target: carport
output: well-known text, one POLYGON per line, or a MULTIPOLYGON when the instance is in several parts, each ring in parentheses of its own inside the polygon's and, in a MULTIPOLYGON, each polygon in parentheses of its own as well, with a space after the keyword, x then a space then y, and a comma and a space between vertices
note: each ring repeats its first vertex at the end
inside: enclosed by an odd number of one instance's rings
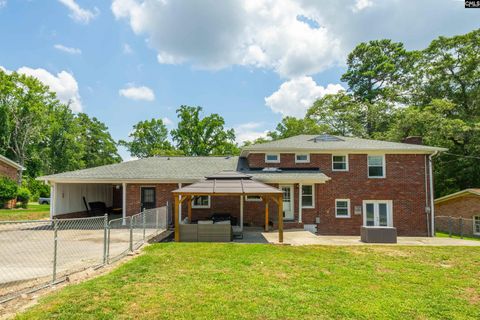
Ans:
POLYGON ((269 225, 269 202, 272 201, 278 205, 278 242, 283 243, 283 192, 276 188, 252 179, 250 175, 245 174, 234 171, 222 171, 216 174, 208 176, 203 180, 173 191, 174 200, 175 228, 175 241, 180 241, 180 233, 179 206, 185 201, 187 201, 188 215, 188 222, 192 221, 192 201, 195 196, 210 196, 214 197, 231 196, 239 196, 241 205, 240 208, 240 228, 243 229, 243 197, 248 195, 253 196, 260 196, 265 205, 265 231, 268 231, 269 225))

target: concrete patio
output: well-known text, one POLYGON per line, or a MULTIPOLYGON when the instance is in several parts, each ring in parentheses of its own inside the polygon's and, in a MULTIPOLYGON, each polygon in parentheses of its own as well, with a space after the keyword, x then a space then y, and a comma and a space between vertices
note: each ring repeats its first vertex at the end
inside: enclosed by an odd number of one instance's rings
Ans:
MULTIPOLYGON (((288 244, 296 246, 303 245, 334 245, 339 246, 343 245, 347 246, 356 245, 394 245, 417 246, 480 246, 480 241, 448 238, 428 237, 398 237, 398 244, 378 244, 364 243, 360 241, 360 236, 318 236, 310 232, 302 230, 286 230, 284 233, 284 244, 288 244)), ((270 243, 278 243, 278 232, 261 232, 262 238, 263 238, 270 243)), ((249 238, 252 240, 260 236, 255 237, 249 234, 249 238)))

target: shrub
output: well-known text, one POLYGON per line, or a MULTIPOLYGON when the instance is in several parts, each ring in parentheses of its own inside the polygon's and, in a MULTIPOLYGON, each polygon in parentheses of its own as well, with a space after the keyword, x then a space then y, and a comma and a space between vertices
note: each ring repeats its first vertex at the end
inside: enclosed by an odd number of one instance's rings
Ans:
POLYGON ((31 198, 31 194, 29 190, 27 188, 21 187, 23 188, 19 188, 17 194, 17 201, 20 201, 22 205, 20 206, 23 208, 27 208, 28 206, 29 199, 31 198))
POLYGON ((18 189, 18 186, 16 182, 9 178, 5 177, 1 178, 0 179, 0 207, 3 207, 5 203, 6 203, 11 200, 16 198, 18 189))

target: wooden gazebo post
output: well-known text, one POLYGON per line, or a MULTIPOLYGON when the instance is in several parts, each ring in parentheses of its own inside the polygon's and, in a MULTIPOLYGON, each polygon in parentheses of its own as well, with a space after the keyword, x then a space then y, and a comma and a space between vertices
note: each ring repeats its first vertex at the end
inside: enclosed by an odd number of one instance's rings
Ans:
POLYGON ((267 196, 264 197, 265 209, 265 231, 268 232, 269 230, 269 197, 267 196))
POLYGON ((180 240, 179 221, 179 196, 178 194, 174 194, 174 233, 175 242, 179 242, 180 240))
POLYGON ((278 225, 279 239, 279 243, 283 243, 283 195, 279 195, 281 196, 278 196, 278 203, 277 201, 278 207, 278 225))

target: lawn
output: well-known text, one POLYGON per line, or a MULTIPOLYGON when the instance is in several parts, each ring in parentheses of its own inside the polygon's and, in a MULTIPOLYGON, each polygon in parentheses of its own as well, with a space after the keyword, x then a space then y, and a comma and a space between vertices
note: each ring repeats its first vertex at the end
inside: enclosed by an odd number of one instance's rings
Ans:
POLYGON ((41 205, 37 203, 29 203, 28 208, 26 209, 0 209, 0 221, 21 220, 36 220, 45 219, 49 218, 50 205, 41 205))
MULTIPOLYGON (((435 234, 437 238, 438 237, 444 238, 449 237, 449 235, 448 233, 440 232, 437 231, 435 234)), ((480 237, 463 236, 463 239, 468 240, 473 240, 480 241, 480 237)), ((457 239, 461 239, 461 237, 457 235, 453 235, 453 233, 451 238, 457 239)))
POLYGON ((108 274, 77 285, 72 285, 41 299, 39 304, 18 317, 18 319, 117 319, 141 318, 146 319, 385 319, 480 319, 480 248, 454 247, 396 247, 374 246, 338 247, 303 247, 233 244, 164 243, 148 246, 144 254, 130 261, 108 274))

